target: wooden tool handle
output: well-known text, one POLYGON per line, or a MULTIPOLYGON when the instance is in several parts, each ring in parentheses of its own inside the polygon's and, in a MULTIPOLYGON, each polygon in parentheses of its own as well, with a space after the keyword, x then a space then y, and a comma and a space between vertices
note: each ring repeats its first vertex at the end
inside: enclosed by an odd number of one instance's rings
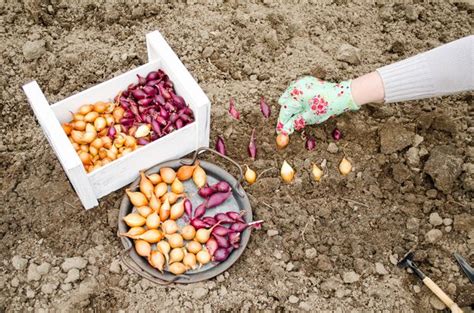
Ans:
POLYGON ((423 282, 440 300, 453 312, 459 313, 463 313, 463 312, 459 307, 442 289, 434 282, 428 277, 423 278, 423 282))

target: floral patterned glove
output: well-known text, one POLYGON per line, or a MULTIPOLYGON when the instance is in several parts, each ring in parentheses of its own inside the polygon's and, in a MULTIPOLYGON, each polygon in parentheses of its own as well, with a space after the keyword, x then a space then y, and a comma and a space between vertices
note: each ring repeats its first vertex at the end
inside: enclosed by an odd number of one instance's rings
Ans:
POLYGON ((290 134, 295 130, 300 131, 307 125, 318 124, 323 122, 330 118, 350 110, 354 111, 359 109, 359 107, 352 98, 350 86, 351 82, 350 80, 339 83, 331 83, 309 76, 307 76, 292 82, 280 98, 279 103, 281 107, 278 121, 276 129, 278 133, 290 134))

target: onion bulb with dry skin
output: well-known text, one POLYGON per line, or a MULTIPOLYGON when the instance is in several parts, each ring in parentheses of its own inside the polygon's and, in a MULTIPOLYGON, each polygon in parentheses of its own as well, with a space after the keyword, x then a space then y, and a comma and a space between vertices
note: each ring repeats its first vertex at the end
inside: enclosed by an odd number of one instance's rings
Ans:
POLYGON ((206 243, 209 239, 213 229, 222 223, 220 222, 219 222, 215 224, 210 228, 206 229, 207 228, 201 228, 198 230, 197 231, 195 236, 195 240, 202 244, 206 243))
POLYGON ((87 114, 93 110, 93 106, 91 105, 83 105, 79 108, 78 113, 82 115, 86 115, 87 114))
POLYGON ((339 170, 342 175, 348 175, 352 170, 352 165, 349 160, 347 160, 344 156, 339 165, 339 170))
POLYGON ((196 258, 198 262, 202 265, 204 265, 210 262, 211 258, 211 257, 208 251, 206 250, 201 250, 196 254, 196 258))
POLYGON ((175 203, 179 198, 184 197, 184 194, 176 194, 173 192, 169 192, 162 196, 161 201, 163 201, 168 200, 171 205, 175 203))
POLYGON ((158 198, 160 198, 165 194, 168 192, 168 186, 165 182, 161 182, 157 184, 154 189, 155 196, 158 198))
POLYGON ((196 232, 195 228, 191 225, 187 225, 182 228, 180 234, 181 232, 182 237, 186 240, 190 240, 194 239, 196 232))
POLYGON ((312 168, 312 177, 318 182, 320 181, 324 173, 323 172, 317 165, 313 163, 312 168))
POLYGON ((94 122, 94 126, 98 132, 102 131, 106 126, 106 122, 105 118, 101 117, 97 117, 94 122))
POLYGON ((144 124, 140 126, 139 126, 136 131, 134 136, 136 137, 134 138, 140 138, 145 137, 149 135, 151 129, 149 125, 148 124, 144 124))
POLYGON ((244 177, 246 181, 249 185, 251 185, 256 182, 257 176, 257 175, 255 171, 251 169, 247 166, 244 177))
POLYGON ((155 174, 152 174, 148 176, 147 176, 150 181, 155 185, 161 182, 162 181, 161 176, 157 173, 153 173, 155 174))
POLYGON ((157 269, 158 269, 162 274, 165 263, 165 258, 161 252, 154 250, 152 250, 148 258, 150 265, 157 269))
POLYGON ((196 258, 195 254, 191 253, 186 253, 183 259, 183 263, 187 268, 188 269, 194 270, 196 267, 196 258))
POLYGON ((156 244, 156 246, 157 250, 161 252, 165 257, 165 258, 168 263, 169 257, 169 255, 171 248, 168 242, 164 240, 161 241, 156 244))
POLYGON ((184 253, 183 248, 175 248, 173 249, 172 249, 169 255, 169 264, 175 263, 176 262, 180 262, 182 261, 184 257, 184 253))
POLYGON ((183 263, 177 262, 172 264, 170 264, 168 269, 169 271, 170 272, 176 275, 180 275, 186 272, 186 267, 183 263))
POLYGON ((161 205, 161 201, 156 197, 154 193, 152 193, 149 203, 149 206, 153 211, 158 212, 159 209, 161 205))
POLYGON ((138 255, 145 257, 147 257, 150 255, 151 251, 151 245, 147 241, 141 240, 136 240, 135 243, 135 249, 138 255))
POLYGON ((143 227, 137 226, 136 227, 132 227, 125 233, 120 233, 120 236, 131 237, 137 236, 142 234, 146 231, 145 230, 143 227))
POLYGON ((177 194, 180 194, 184 192, 184 186, 182 182, 179 179, 175 178, 171 186, 171 191, 177 194))
POLYGON ((167 235, 165 236, 171 248, 180 248, 184 246, 184 242, 183 237, 179 234, 175 233, 173 234, 167 235))
POLYGON ((189 179, 193 176, 194 169, 198 166, 198 161, 196 164, 191 166, 185 165, 181 166, 178 170, 176 174, 176 177, 181 181, 185 181, 189 179))
POLYGON ((186 244, 186 248, 190 253, 197 254, 200 250, 201 252, 202 246, 199 242, 195 241, 190 241, 186 244))
POLYGON ((139 186, 141 193, 142 193, 149 199, 153 193, 154 191, 154 186, 151 181, 147 178, 144 172, 140 172, 141 179, 140 180, 139 186))
POLYGON ((164 183, 165 182, 167 184, 172 184, 174 180, 176 177, 176 173, 172 168, 168 167, 165 167, 160 169, 160 175, 164 183))
POLYGON ((206 173, 202 167, 198 166, 194 169, 193 174, 193 180, 196 186, 199 188, 203 187, 206 183, 207 179, 207 177, 206 173))
POLYGON ((281 177, 283 181, 287 183, 291 183, 293 181, 295 174, 295 173, 294 169, 290 166, 286 160, 285 160, 282 165, 281 170, 281 177))
POLYGON ((127 215, 123 218, 123 219, 128 226, 130 227, 134 227, 141 226, 145 225, 146 221, 146 219, 142 216, 139 214, 135 213, 131 213, 127 215))
POLYGON ((173 220, 167 220, 165 221, 164 221, 161 227, 164 233, 167 234, 167 235, 176 233, 178 231, 178 227, 177 223, 173 220))
POLYGON ((180 201, 172 205, 170 211, 170 219, 175 220, 176 220, 183 216, 184 212, 184 201, 180 201))
POLYGON ((98 102, 93 105, 94 112, 95 111, 99 113, 103 113, 105 112, 107 108, 107 104, 103 102, 98 102))
POLYGON ((150 243, 156 243, 163 239, 163 235, 162 231, 155 229, 148 229, 150 230, 146 230, 143 234, 133 237, 133 239, 139 239, 144 240, 150 243))
POLYGON ((146 221, 146 225, 148 228, 149 229, 157 229, 159 226, 161 221, 159 216, 156 211, 147 216, 146 221))
POLYGON ((146 218, 153 212, 153 209, 151 207, 147 206, 142 206, 140 207, 136 207, 137 212, 142 216, 146 218))
POLYGON ((94 122, 95 120, 95 119, 99 117, 99 113, 93 111, 88 113, 84 116, 84 121, 90 123, 94 122))
POLYGON ((167 220, 169 218, 170 214, 170 204, 167 198, 162 204, 159 210, 160 221, 161 220, 163 222, 167 220))
POLYGON ((276 144, 279 149, 284 149, 289 143, 289 136, 285 134, 281 133, 276 137, 276 144))
POLYGON ((125 190, 129 198, 131 203, 136 207, 145 206, 148 204, 148 201, 146 197, 143 193, 139 192, 133 192, 129 190, 131 189, 127 189, 125 190))

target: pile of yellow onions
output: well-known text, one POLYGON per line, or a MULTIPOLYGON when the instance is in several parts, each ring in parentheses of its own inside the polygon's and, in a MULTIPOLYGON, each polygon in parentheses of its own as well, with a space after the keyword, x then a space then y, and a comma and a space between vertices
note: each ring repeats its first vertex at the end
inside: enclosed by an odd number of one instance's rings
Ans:
POLYGON ((146 258, 151 266, 162 272, 166 270, 176 275, 180 275, 210 262, 212 257, 204 245, 210 237, 211 229, 197 229, 189 224, 179 227, 177 222, 185 213, 186 196, 183 182, 191 178, 197 186, 204 185, 206 181, 206 175, 203 169, 197 164, 190 166, 182 166, 176 171, 169 167, 160 168, 160 172, 146 176, 142 171, 138 191, 125 190, 134 208, 133 212, 123 218, 125 223, 130 227, 127 232, 120 235, 134 239, 134 246, 138 255, 146 258))
POLYGON ((123 108, 117 106, 113 103, 98 102, 81 106, 77 112, 72 114, 72 121, 62 124, 63 129, 67 135, 88 173, 113 161, 114 160, 133 151, 139 146, 135 137, 123 133, 119 121, 123 116, 124 112, 123 108))

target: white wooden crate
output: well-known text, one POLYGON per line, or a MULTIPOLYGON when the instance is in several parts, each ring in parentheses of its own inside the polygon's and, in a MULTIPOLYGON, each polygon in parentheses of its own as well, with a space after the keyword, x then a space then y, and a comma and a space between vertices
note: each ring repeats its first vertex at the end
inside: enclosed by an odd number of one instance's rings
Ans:
POLYGON ((146 35, 149 63, 58 102, 50 106, 47 100, 36 81, 25 84, 23 88, 36 117, 82 203, 85 208, 89 209, 98 205, 98 199, 128 184, 137 178, 139 171, 168 160, 179 158, 203 146, 209 146, 210 117, 210 101, 165 40, 157 30, 146 35), (163 69, 173 82, 178 95, 182 96, 193 111, 195 118, 194 122, 124 156, 90 173, 86 173, 81 161, 62 128, 60 124, 71 120, 71 112, 76 112, 81 105, 93 103, 99 101, 110 101, 122 90, 126 89, 129 84, 137 80, 136 74, 144 75, 159 68, 163 69))

